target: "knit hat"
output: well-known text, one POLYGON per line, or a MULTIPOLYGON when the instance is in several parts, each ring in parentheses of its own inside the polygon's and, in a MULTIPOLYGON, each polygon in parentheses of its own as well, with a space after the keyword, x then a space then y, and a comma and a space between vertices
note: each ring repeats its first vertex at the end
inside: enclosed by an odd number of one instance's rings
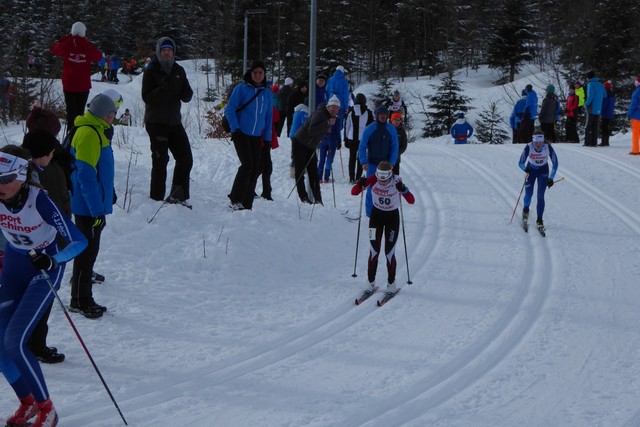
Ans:
POLYGON ((263 62, 259 60, 256 60, 251 64, 250 71, 254 72, 253 71, 258 68, 262 68, 262 70, 266 72, 266 68, 263 62))
POLYGON ((280 88, 279 89, 279 85, 275 84, 277 85, 273 85, 272 84, 271 89, 273 93, 278 93, 280 88))
POLYGON ((86 27, 83 23, 78 21, 73 24, 71 30, 71 35, 77 35, 75 36, 85 37, 86 31, 86 27))
POLYGON ((546 92, 551 94, 555 93, 555 86, 551 84, 549 84, 546 88, 546 92))
POLYGON ((24 137, 22 145, 25 148, 29 151, 34 159, 45 157, 59 146, 57 139, 49 132, 43 129, 36 129, 28 132, 24 137))
POLYGON ((326 105, 328 106, 326 107, 332 106, 336 106, 340 107, 340 101, 336 95, 333 95, 328 101, 326 105))
POLYGON ((168 48, 174 50, 175 52, 175 46, 171 39, 167 38, 161 43, 160 48, 161 49, 168 48))
POLYGON ((30 132, 38 129, 42 129, 54 136, 60 133, 61 125, 59 120, 53 111, 37 107, 32 109, 26 121, 26 127, 30 132))
POLYGON ((317 75, 317 79, 321 79, 326 81, 327 80, 327 76, 326 75, 321 73, 322 74, 319 74, 317 75))
POLYGON ((460 113, 457 113, 456 117, 459 119, 463 119, 465 116, 463 112, 458 112, 460 113))
POLYGON ((379 105, 375 110, 375 115, 382 114, 388 114, 388 110, 387 106, 383 105, 379 105))
POLYGON ((636 87, 640 86, 640 76, 636 78, 634 82, 634 83, 636 87))
POLYGON ((294 82, 292 78, 288 77, 286 79, 285 77, 284 85, 288 86, 289 85, 293 84, 294 82))
POLYGON ((609 80, 603 83, 604 88, 607 90, 611 90, 612 88, 612 82, 609 80))
POLYGON ((341 65, 337 66, 336 69, 337 71, 341 71, 343 74, 347 74, 348 73, 346 69, 341 65))
POLYGON ((365 95, 361 93, 358 93, 355 98, 355 104, 360 105, 366 105, 367 100, 365 95))
POLYGON ((390 120, 392 121, 396 119, 402 120, 402 114, 398 112, 395 112, 391 114, 390 120))
POLYGON ((587 79, 591 79, 595 77, 595 72, 592 70, 590 70, 586 75, 587 79))
POLYGON ((526 85, 525 89, 527 92, 528 93, 533 90, 533 88, 531 84, 527 84, 529 85, 526 85))
POLYGON ((102 94, 97 94, 91 101, 89 105, 89 112, 95 116, 103 118, 112 113, 117 113, 117 108, 114 102, 109 96, 102 94))

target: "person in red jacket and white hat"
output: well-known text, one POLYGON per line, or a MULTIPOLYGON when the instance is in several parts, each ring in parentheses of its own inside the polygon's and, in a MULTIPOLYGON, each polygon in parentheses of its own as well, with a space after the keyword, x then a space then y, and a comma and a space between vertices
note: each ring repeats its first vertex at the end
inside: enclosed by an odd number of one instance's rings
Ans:
POLYGON ((86 39, 86 26, 81 22, 76 22, 72 25, 71 32, 55 42, 51 48, 52 53, 63 58, 62 82, 66 108, 67 132, 72 129, 75 117, 84 115, 85 110, 91 86, 91 62, 99 62, 102 58, 102 52, 86 39))

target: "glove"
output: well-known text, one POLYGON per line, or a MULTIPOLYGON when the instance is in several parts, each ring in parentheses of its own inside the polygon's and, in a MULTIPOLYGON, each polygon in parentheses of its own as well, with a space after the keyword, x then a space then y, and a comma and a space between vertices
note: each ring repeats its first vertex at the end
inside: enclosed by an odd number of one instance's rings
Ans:
POLYGON ((115 205, 117 204, 117 199, 118 201, 117 194, 115 189, 114 187, 113 194, 113 200, 112 204, 115 205))
POLYGON ((397 182, 396 184, 396 188, 400 193, 404 193, 407 189, 407 187, 401 182, 397 182))
POLYGON ((554 183, 553 179, 549 178, 547 181, 547 187, 550 188, 554 185, 554 183))
POLYGON ((531 170, 532 169, 530 165, 527 165, 524 170, 525 173, 529 173, 531 170))
POLYGON ((233 132, 231 136, 232 141, 237 142, 240 140, 241 135, 241 131, 237 130, 233 132))
POLYGON ((357 184, 361 187, 365 187, 367 179, 364 177, 360 177, 358 180, 357 184))
POLYGON ((350 148, 350 144, 351 140, 347 139, 345 139, 344 144, 345 148, 350 148))
POLYGON ((106 225, 105 217, 103 214, 102 216, 94 217, 94 221, 92 225, 93 228, 104 228, 105 224, 106 225))
POLYGON ((49 271, 54 270, 57 266, 57 262, 51 257, 43 253, 39 253, 31 257, 32 264, 36 269, 41 270, 45 270, 49 271))

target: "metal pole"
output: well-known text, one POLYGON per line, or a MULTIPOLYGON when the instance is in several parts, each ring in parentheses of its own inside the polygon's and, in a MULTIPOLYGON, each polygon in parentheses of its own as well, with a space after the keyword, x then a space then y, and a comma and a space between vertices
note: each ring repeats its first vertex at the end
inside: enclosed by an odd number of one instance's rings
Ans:
POLYGON ((316 96, 315 90, 316 70, 316 45, 317 23, 317 0, 311 0, 310 21, 310 42, 309 65, 309 75, 308 88, 309 108, 311 113, 315 110, 316 96))
POLYGON ((246 72, 247 68, 247 61, 248 39, 248 19, 249 15, 246 11, 244 17, 244 39, 243 60, 243 66, 242 75, 244 76, 246 72))

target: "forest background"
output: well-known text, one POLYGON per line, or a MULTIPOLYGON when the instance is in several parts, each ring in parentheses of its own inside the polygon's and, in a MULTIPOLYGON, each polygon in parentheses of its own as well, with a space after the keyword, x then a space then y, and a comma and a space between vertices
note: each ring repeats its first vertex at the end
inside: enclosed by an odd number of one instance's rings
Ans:
MULTIPOLYGON (((368 81, 392 78, 403 80, 486 65, 499 71, 498 85, 511 81, 525 64, 533 64, 544 70, 556 70, 560 85, 583 79, 587 70, 594 70, 599 78, 612 81, 618 90, 619 105, 627 101, 633 88, 632 79, 640 74, 640 2, 625 0, 499 0, 488 2, 481 0, 318 0, 317 71, 330 75, 338 64, 346 67, 353 88, 368 81)), ((248 61, 259 58, 266 61, 268 78, 279 83, 287 77, 306 81, 308 73, 310 0, 164 0, 136 2, 128 0, 1 0, 0 31, 4 40, 0 53, 0 64, 12 77, 17 89, 16 109, 26 112, 37 92, 49 92, 48 79, 60 78, 62 63, 49 52, 54 41, 68 33, 74 21, 86 23, 88 39, 107 54, 116 53, 121 59, 142 61, 154 52, 156 40, 161 36, 170 36, 177 42, 177 59, 213 59, 204 65, 212 75, 207 99, 216 99, 228 86, 228 79, 237 80, 242 72, 245 12, 263 7, 267 14, 248 16, 248 61), (29 53, 35 57, 38 67, 28 67, 29 53), (33 77, 41 79, 34 84, 33 77)), ((561 101, 565 92, 559 90, 561 101)))

